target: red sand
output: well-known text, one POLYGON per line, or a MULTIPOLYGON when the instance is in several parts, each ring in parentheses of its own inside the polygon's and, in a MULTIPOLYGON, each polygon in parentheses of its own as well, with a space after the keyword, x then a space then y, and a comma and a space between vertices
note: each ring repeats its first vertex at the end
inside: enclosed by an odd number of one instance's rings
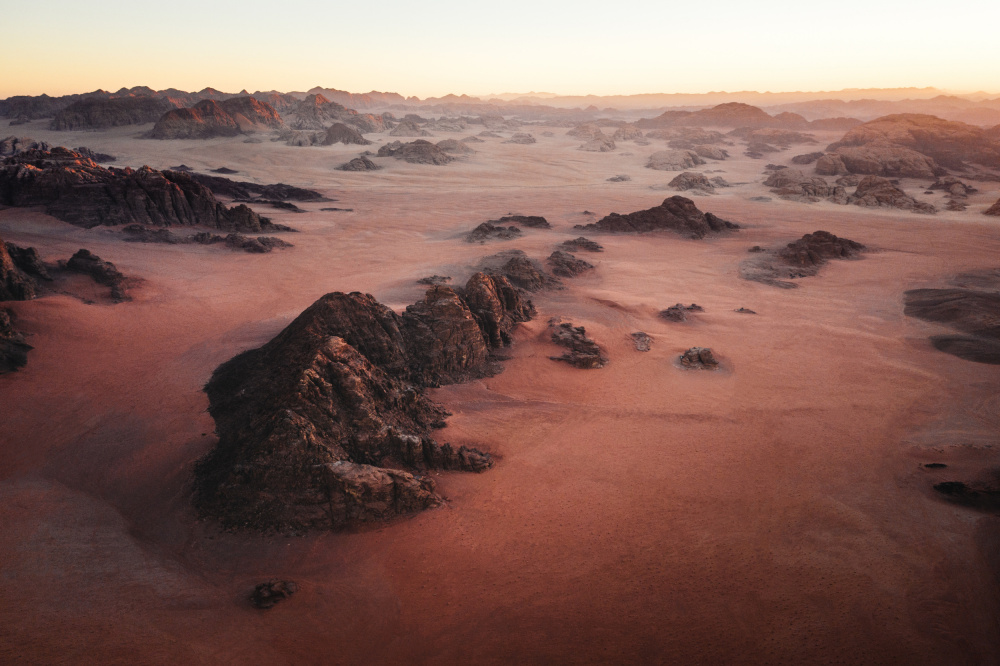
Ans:
MULTIPOLYGON (((0 660, 36 663, 928 663, 1000 663, 1000 601, 997 594, 998 520, 936 499, 924 462, 947 462, 958 475, 997 461, 987 446, 1000 444, 1000 368, 963 361, 933 350, 925 339, 942 328, 902 316, 902 291, 939 283, 955 272, 998 265, 1000 228, 972 212, 933 217, 879 213, 829 204, 749 203, 744 197, 767 192, 756 183, 696 203, 748 228, 730 237, 697 242, 669 236, 599 237, 604 254, 580 254, 599 268, 536 300, 540 317, 521 328, 505 371, 495 378, 433 391, 454 414, 439 440, 483 446, 500 458, 487 474, 438 474, 448 505, 363 533, 276 537, 225 534, 195 519, 187 501, 191 466, 215 442, 202 386, 218 363, 267 339, 327 290, 367 291, 397 309, 419 297, 415 278, 434 273, 464 277, 480 256, 516 246, 541 259, 586 220, 579 211, 624 212, 654 205, 671 193, 648 190, 674 176, 635 168, 642 156, 580 154, 566 136, 528 147, 489 143, 467 163, 440 168, 395 164, 373 176, 328 171, 352 152, 225 142, 139 142, 120 134, 55 137, 61 142, 158 156, 159 162, 233 166, 263 181, 319 187, 356 212, 273 216, 302 230, 291 250, 251 256, 214 248, 120 243, 108 230, 81 231, 36 212, 0 211, 0 234, 55 261, 84 246, 145 281, 130 304, 86 305, 66 295, 11 305, 34 347, 25 370, 0 378, 0 660), (780 290, 736 278, 748 246, 786 241, 821 228, 880 249, 858 261, 833 262, 796 290, 780 290), (550 361, 545 322, 555 314, 573 320, 608 349, 610 365, 586 372, 550 361), (556 227, 509 243, 465 244, 460 233, 509 211, 547 216, 556 227), (245 600, 255 584, 272 577, 296 580, 301 592, 268 612, 253 610, 245 600), (724 367, 717 373, 682 371, 674 359, 690 346, 712 346, 724 367), (654 313, 677 302, 696 302, 707 310, 683 325, 663 322, 654 313), (640 329, 654 337, 651 353, 634 352, 628 335, 640 329), (633 183, 604 184, 603 177, 628 171, 633 183)), ((716 164, 730 180, 759 180, 759 161, 716 164)))

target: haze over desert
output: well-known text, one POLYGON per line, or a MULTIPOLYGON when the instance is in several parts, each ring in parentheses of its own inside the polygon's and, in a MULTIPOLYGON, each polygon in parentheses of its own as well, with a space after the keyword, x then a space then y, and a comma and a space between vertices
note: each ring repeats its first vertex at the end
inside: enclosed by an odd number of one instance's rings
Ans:
MULTIPOLYGON (((580 44, 594 27, 565 7, 512 6, 494 16, 437 3, 420 12, 392 2, 365 22, 326 23, 326 46, 303 24, 301 51, 287 48, 284 14, 269 29, 258 5, 229 20, 213 5, 183 44, 168 41, 185 2, 168 4, 161 26, 151 11, 108 2, 93 17, 70 7, 49 21, 52 37, 79 25, 134 46, 129 59, 85 49, 75 65, 1 46, 0 119, 0 661, 5 663, 198 664, 999 664, 1000 644, 1000 99, 985 50, 949 36, 920 56, 968 65, 960 75, 880 53, 943 29, 930 16, 855 34, 885 36, 868 63, 811 52, 781 80, 750 71, 757 58, 790 63, 805 37, 787 28, 815 10, 720 6, 717 28, 748 54, 744 70, 709 43, 682 77, 677 58, 653 55, 636 25, 636 53, 610 51, 601 65, 580 44), (521 37, 538 62, 487 55, 521 37), (190 56, 210 23, 223 31, 198 62, 190 56), (236 33, 254 47, 240 61, 221 52, 236 33), (433 27, 439 53, 412 40, 433 27), (785 30, 753 47, 768 26, 785 30), (146 44, 131 34, 149 22, 146 44), (357 50, 368 34, 373 56, 357 50)), ((291 3, 300 17, 328 18, 329 8, 291 3)), ((8 19, 41 20, 36 8, 0 9, 8 19)), ((679 8, 675 28, 705 29, 679 8)))

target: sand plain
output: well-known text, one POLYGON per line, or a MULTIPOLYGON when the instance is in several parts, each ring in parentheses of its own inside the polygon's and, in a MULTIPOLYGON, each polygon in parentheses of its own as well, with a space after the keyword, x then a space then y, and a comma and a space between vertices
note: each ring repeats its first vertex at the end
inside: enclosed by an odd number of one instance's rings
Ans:
MULTIPOLYGON (((432 391, 453 414, 438 440, 474 444, 495 453, 499 464, 484 474, 437 473, 446 506, 364 532, 289 537, 226 533, 195 517, 188 501, 191 466, 215 442, 202 386, 219 363, 270 338, 321 294, 335 290, 368 292, 397 310, 421 296, 414 279, 434 273, 464 279, 481 256, 517 247, 539 260, 577 232, 571 225, 655 205, 673 192, 659 189, 677 174, 644 169, 645 158, 665 142, 588 154, 560 130, 532 145, 472 144, 478 153, 442 168, 382 159, 383 171, 355 174, 332 169, 358 153, 358 147, 293 148, 264 140, 153 141, 137 138, 143 127, 100 132, 50 132, 39 122, 18 128, 21 135, 116 154, 119 165, 239 169, 234 178, 315 188, 338 202, 303 205, 307 214, 259 211, 302 231, 287 236, 295 248, 252 256, 217 247, 126 244, 110 229, 79 230, 36 211, 0 210, 0 233, 7 241, 34 246, 50 262, 86 247, 143 281, 130 304, 92 306, 64 294, 12 305, 33 349, 26 369, 0 378, 0 660, 33 663, 845 663, 1000 664, 1000 519, 945 503, 930 488, 934 482, 996 468, 1000 429, 1000 367, 966 362, 934 350, 925 338, 943 328, 902 316, 903 290, 942 284, 954 273, 998 266, 1000 225, 977 213, 1000 195, 988 182, 966 212, 926 216, 821 203, 761 202, 763 166, 814 148, 799 146, 762 161, 739 156, 698 168, 743 185, 694 199, 699 207, 745 226, 739 233, 700 242, 664 235, 595 236, 605 253, 580 255, 598 268, 534 299, 539 318, 521 327, 502 375, 432 391), (793 291, 742 281, 736 274, 749 246, 783 243, 820 228, 873 247, 861 260, 833 262, 793 291), (582 325, 609 352, 609 366, 585 372, 551 361, 545 321, 558 315, 582 325), (546 216, 554 226, 505 243, 467 244, 462 233, 508 212, 546 216), (301 592, 269 612, 254 610, 244 600, 255 583, 274 577, 298 581, 301 592), (675 357, 690 346, 712 346, 724 367, 716 373, 682 371, 675 357), (702 304, 706 311, 679 325, 657 320, 656 311, 678 302, 702 304), (654 337, 652 352, 635 352, 628 335, 640 329, 654 337), (947 471, 925 471, 925 462, 948 462, 947 471), (354 212, 319 212, 322 206, 352 207, 354 212), (630 182, 605 182, 622 172, 630 182)), ((903 181, 911 195, 927 184, 903 181)), ((816 132, 821 146, 840 137, 816 132)))

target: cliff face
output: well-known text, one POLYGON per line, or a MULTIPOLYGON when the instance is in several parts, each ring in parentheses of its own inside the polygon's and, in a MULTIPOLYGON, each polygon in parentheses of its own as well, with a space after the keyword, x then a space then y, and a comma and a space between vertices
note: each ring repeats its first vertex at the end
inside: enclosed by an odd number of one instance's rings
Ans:
POLYGON ((69 223, 88 228, 100 225, 116 225, 136 223, 155 226, 200 225, 233 231, 256 231, 281 229, 243 204, 228 208, 218 201, 209 189, 183 173, 167 171, 161 172, 145 167, 136 170, 103 167, 76 152, 63 148, 55 148, 50 151, 29 150, 0 162, 0 203, 10 206, 43 206, 48 214, 69 223))
POLYGON ((337 292, 324 295, 265 346, 239 355, 218 368, 206 387, 220 443, 197 465, 195 503, 204 514, 218 519, 226 526, 297 531, 313 528, 335 529, 416 511, 440 503, 433 481, 420 473, 429 468, 483 471, 493 464, 489 455, 478 450, 441 444, 431 438, 432 429, 442 426, 446 412, 427 398, 421 387, 482 376, 496 371, 491 352, 510 342, 510 328, 533 315, 534 309, 504 277, 475 274, 463 290, 433 286, 423 299, 399 315, 366 294, 337 292))

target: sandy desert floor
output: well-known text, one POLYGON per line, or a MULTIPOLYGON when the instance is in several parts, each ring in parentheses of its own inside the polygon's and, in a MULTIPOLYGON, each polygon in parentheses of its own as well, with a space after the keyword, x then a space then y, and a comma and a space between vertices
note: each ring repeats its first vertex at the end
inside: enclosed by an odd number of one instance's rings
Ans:
MULTIPOLYGON (((438 440, 474 444, 497 455, 499 464, 485 474, 436 474, 447 505, 369 531, 287 537, 224 533, 195 517, 188 500, 192 464, 215 443, 203 385, 220 362, 266 341, 324 292, 365 291, 398 310, 421 296, 416 278, 436 273, 464 280, 481 256, 516 247, 541 260, 593 216, 649 208, 674 193, 661 188, 676 174, 643 169, 648 154, 667 146, 622 144, 614 154, 584 153, 562 128, 533 145, 473 144, 478 154, 441 168, 380 158, 384 171, 348 174, 332 168, 360 152, 357 147, 300 148, 230 139, 164 142, 139 139, 136 127, 101 133, 50 132, 38 121, 18 134, 113 153, 118 165, 239 169, 234 178, 315 188, 338 202, 302 205, 308 213, 261 212, 299 229, 289 250, 251 256, 216 247, 125 244, 113 229, 81 230, 32 210, 0 210, 0 235, 53 261, 86 247, 143 281, 130 304, 90 305, 62 294, 10 305, 33 347, 27 367, 0 380, 0 661, 35 663, 691 663, 1000 664, 1000 520, 936 498, 931 484, 997 467, 1000 442, 1000 367, 973 363, 933 350, 926 337, 946 329, 902 316, 903 290, 944 284, 953 273, 998 266, 1000 225, 978 213, 1000 195, 988 182, 966 212, 924 216, 821 203, 761 202, 763 166, 815 148, 797 147, 764 161, 739 157, 699 168, 743 185, 694 199, 698 206, 746 227, 733 235, 698 242, 667 235, 590 236, 605 246, 604 254, 580 254, 598 269, 534 298, 540 316, 520 329, 502 375, 432 391, 453 414, 438 440), (832 262, 792 291, 744 281, 736 274, 749 246, 784 243, 821 228, 875 248, 861 260, 832 262), (580 370, 551 361, 545 321, 553 315, 571 319, 607 349, 611 363, 601 370, 580 370), (553 230, 528 230, 521 240, 478 245, 462 241, 464 231, 509 212, 547 216, 553 230), (245 599, 255 584, 273 577, 298 581, 300 593, 268 612, 253 609, 245 599), (675 358, 690 346, 710 346, 724 364, 718 373, 682 371, 675 358), (657 319, 657 311, 678 302, 700 304, 706 311, 679 325, 657 319), (628 334, 642 329, 654 338, 652 352, 635 352, 628 334), (322 206, 352 207, 354 212, 319 212, 322 206), (621 172, 630 182, 605 182, 621 172)), ((941 204, 915 181, 904 185, 921 199, 941 204)))

